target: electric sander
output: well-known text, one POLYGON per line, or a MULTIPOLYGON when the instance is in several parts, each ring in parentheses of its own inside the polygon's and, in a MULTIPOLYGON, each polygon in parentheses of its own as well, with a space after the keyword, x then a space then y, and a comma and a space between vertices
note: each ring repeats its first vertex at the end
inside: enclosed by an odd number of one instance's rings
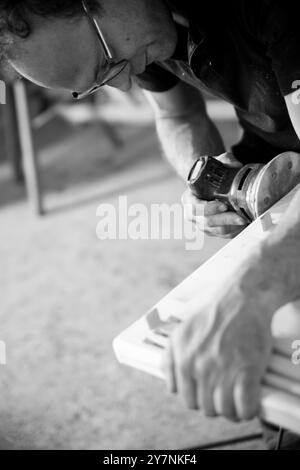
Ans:
POLYGON ((202 157, 195 161, 190 171, 188 178, 188 184, 193 194, 200 199, 208 201, 215 200, 219 200, 225 202, 229 208, 236 212, 248 222, 251 222, 258 217, 289 192, 300 182, 300 154, 293 152, 284 152, 273 159, 267 164, 251 163, 239 168, 232 168, 225 165, 213 157, 208 156, 202 157))

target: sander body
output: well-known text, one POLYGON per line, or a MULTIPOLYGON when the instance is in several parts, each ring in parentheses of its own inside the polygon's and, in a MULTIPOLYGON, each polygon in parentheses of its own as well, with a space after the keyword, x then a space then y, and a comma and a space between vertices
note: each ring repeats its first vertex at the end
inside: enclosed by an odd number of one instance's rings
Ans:
POLYGON ((208 201, 219 200, 226 203, 229 208, 236 212, 248 222, 251 222, 262 214, 295 187, 300 181, 300 154, 293 152, 284 152, 273 159, 267 164, 251 163, 239 168, 228 167, 213 157, 208 156, 202 157, 195 161, 190 171, 188 178, 188 184, 192 192, 197 198, 208 201))

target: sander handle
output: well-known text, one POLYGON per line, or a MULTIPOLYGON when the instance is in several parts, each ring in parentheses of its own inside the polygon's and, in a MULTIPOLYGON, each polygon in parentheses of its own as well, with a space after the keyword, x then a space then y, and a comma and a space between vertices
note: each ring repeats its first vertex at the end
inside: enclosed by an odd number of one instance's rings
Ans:
POLYGON ((204 156, 206 157, 201 157, 195 161, 188 175, 188 185, 193 195, 202 200, 209 201, 218 199, 223 201, 230 205, 229 199, 232 183, 236 175, 240 170, 240 168, 234 168, 226 166, 215 158, 210 156, 204 156))

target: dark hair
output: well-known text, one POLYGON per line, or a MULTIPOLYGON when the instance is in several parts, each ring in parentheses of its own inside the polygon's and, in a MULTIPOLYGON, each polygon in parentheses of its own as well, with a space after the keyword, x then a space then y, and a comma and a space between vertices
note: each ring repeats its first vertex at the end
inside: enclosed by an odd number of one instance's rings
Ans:
MULTIPOLYGON (((3 64, 9 53, 9 48, 12 42, 13 35, 23 38, 27 37, 31 34, 30 13, 47 18, 76 18, 83 14, 82 0, 0 0, 0 64, 3 64)), ((85 0, 91 11, 99 11, 100 7, 98 0, 85 0)))
MULTIPOLYGON (((31 32, 29 20, 28 20, 30 13, 48 18, 55 17, 75 17, 82 14, 82 4, 81 0, 0 0, 0 33, 2 37, 4 33, 10 32, 20 37, 27 37, 31 32)), ((87 0, 86 2, 93 11, 99 6, 97 0, 87 0)))

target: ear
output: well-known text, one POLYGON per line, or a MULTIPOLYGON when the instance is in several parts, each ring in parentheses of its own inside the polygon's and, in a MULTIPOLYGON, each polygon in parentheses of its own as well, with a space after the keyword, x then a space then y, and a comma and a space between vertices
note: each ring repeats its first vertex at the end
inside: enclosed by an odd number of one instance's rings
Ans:
POLYGON ((19 37, 24 38, 28 37, 30 33, 30 25, 28 20, 27 13, 22 5, 14 6, 7 16, 7 23, 8 31, 19 37))

